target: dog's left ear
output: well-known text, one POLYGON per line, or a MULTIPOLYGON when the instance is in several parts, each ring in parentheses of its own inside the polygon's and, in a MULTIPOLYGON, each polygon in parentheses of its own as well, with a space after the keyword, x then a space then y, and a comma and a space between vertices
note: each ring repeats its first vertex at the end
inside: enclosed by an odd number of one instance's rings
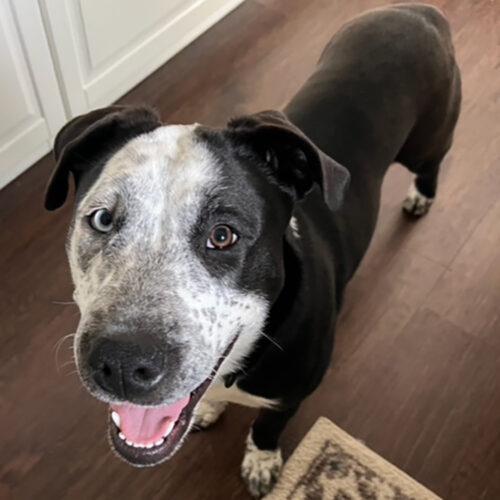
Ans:
POLYGON ((301 130, 290 122, 284 114, 278 111, 265 111, 255 114, 241 117, 231 120, 228 124, 228 128, 240 140, 254 148, 262 157, 271 174, 283 189, 290 193, 294 199, 301 199, 317 184, 321 187, 325 201, 332 210, 337 210, 342 204, 345 192, 349 183, 350 175, 346 168, 321 151, 301 130))

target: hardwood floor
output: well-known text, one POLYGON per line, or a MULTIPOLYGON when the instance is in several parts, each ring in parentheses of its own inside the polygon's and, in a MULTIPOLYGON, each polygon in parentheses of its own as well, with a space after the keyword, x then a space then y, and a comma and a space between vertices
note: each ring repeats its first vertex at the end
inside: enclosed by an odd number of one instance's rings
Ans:
MULTIPOLYGON (((283 448, 288 455, 318 416, 324 415, 447 500, 500 500, 500 4, 493 0, 445 0, 433 2, 444 10, 451 23, 463 79, 464 101, 454 145, 445 162, 436 204, 425 219, 413 223, 402 217, 400 207, 410 180, 409 172, 394 165, 385 182, 378 230, 369 252, 349 288, 340 324, 332 367, 319 390, 307 400, 284 434, 283 448)), ((71 210, 69 206, 54 214, 42 211, 43 187, 54 162, 47 156, 0 193, 0 430, 0 499, 27 499, 248 499, 239 475, 244 437, 255 412, 234 406, 211 431, 192 435, 181 451, 167 464, 148 470, 131 469, 112 455, 105 438, 106 407, 88 396, 75 375, 67 339, 56 349, 58 340, 75 329, 79 315, 71 300, 71 288, 64 250, 65 233, 71 210)), ((383 2, 366 0, 249 0, 121 100, 128 103, 146 102, 158 108, 167 122, 222 124, 229 117, 243 112, 282 107, 311 71, 324 44, 341 24, 353 15, 383 2)))

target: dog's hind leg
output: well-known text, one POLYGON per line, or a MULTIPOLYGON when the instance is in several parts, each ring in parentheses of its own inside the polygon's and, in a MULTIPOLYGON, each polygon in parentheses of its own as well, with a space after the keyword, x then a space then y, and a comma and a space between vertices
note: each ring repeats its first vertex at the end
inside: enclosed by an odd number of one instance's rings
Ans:
POLYGON ((441 164, 445 156, 451 147, 452 140, 450 136, 445 143, 446 145, 440 153, 435 154, 429 159, 416 161, 407 157, 403 154, 396 159, 416 175, 410 186, 409 190, 403 204, 403 210, 408 214, 418 217, 425 215, 429 210, 435 198, 437 190, 439 173, 441 164))
POLYGON ((271 491, 280 474, 283 463, 278 441, 282 432, 289 420, 294 414, 298 407, 281 410, 261 409, 247 437, 244 457, 241 468, 242 477, 247 485, 251 495, 258 499, 271 491))
POLYGON ((417 169, 409 168, 412 171, 417 173, 409 189, 406 197, 403 203, 403 210, 408 214, 419 217, 425 215, 429 210, 433 202, 436 195, 439 171, 440 164, 444 154, 439 159, 422 163, 417 169))
POLYGON ((455 126, 459 117, 461 102, 461 86, 459 69, 455 67, 450 83, 450 87, 447 93, 448 97, 435 107, 432 113, 426 117, 426 121, 417 125, 395 159, 416 175, 403 204, 403 210, 408 214, 419 217, 426 214, 429 210, 435 198, 437 189, 439 172, 442 161, 452 145, 455 126))
POLYGON ((419 126, 414 130, 396 158, 396 160, 413 172, 416 176, 403 203, 403 210, 410 215, 419 217, 425 215, 429 210, 435 198, 436 194, 441 163, 452 145, 454 130, 459 116, 461 97, 459 69, 455 69, 455 74, 450 95, 446 105, 444 108, 438 106, 430 122, 438 123, 441 115, 447 116, 436 131, 427 123, 419 126), (422 152, 422 144, 428 144, 432 144, 432 148, 426 152, 422 152))

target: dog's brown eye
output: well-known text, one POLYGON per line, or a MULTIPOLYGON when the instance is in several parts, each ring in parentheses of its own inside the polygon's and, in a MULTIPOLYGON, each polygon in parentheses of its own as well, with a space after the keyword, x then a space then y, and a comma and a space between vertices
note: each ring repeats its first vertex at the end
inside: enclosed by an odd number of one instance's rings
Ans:
POLYGON ((208 239, 206 244, 207 248, 212 249, 223 250, 228 248, 235 244, 238 240, 238 236, 229 226, 225 225, 218 225, 211 229, 210 235, 208 239))

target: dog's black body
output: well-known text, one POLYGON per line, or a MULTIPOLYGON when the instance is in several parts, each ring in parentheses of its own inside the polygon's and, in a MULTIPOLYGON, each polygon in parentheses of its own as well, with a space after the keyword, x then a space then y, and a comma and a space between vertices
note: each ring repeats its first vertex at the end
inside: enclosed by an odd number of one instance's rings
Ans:
POLYGON ((301 238, 288 237, 285 242, 285 284, 279 297, 273 306, 266 331, 282 349, 264 338, 250 357, 245 372, 237 375, 236 384, 245 391, 281 401, 282 411, 262 410, 253 427, 254 442, 262 449, 275 449, 280 432, 301 401, 318 386, 329 363, 334 339, 335 326, 345 286, 357 268, 370 242, 376 223, 383 178, 391 162, 400 162, 417 174, 416 185, 421 193, 432 199, 435 194, 439 164, 450 147, 460 107, 460 75, 454 60, 448 25, 440 13, 432 7, 414 5, 373 11, 345 26, 326 47, 317 70, 285 109, 286 116, 327 154, 348 168, 351 175, 350 185, 341 209, 332 214, 324 202, 318 188, 294 208, 301 238))

